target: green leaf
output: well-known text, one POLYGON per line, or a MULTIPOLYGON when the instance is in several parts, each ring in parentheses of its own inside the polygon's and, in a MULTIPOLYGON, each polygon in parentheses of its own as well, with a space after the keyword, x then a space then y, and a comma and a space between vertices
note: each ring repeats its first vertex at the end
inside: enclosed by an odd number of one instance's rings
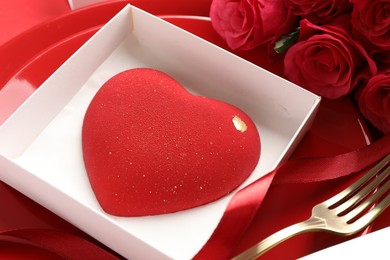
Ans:
POLYGON ((295 31, 287 35, 281 37, 281 39, 276 42, 275 43, 274 49, 276 53, 280 54, 285 52, 290 46, 297 42, 297 41, 299 37, 300 29, 298 26, 295 31))

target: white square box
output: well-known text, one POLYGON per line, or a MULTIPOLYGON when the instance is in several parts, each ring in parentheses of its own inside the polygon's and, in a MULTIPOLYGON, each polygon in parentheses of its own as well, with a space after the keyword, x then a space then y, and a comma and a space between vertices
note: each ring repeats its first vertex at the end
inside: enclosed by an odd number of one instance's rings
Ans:
POLYGON ((165 72, 176 79, 191 92, 228 102, 244 110, 257 125, 262 140, 262 151, 259 165, 240 188, 245 186, 272 170, 291 153, 313 120, 320 101, 319 97, 238 57, 218 47, 137 8, 128 5, 109 22, 53 74, 0 128, 0 179, 30 197, 124 256, 133 259, 190 259, 200 250, 212 234, 233 194, 212 203, 192 209, 170 214, 144 217, 116 217, 105 213, 99 205, 91 189, 83 163, 81 145, 81 130, 84 114, 89 103, 100 86, 110 77, 123 70, 139 67, 151 67, 165 72))

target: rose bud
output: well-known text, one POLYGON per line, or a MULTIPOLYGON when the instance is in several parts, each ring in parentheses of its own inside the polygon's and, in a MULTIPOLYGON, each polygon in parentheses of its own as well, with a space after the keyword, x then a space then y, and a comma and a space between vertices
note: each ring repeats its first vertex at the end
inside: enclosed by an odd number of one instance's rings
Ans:
POLYGON ((215 30, 224 40, 231 49, 248 50, 253 49, 263 44, 272 42, 277 37, 285 32, 291 31, 294 27, 295 17, 289 15, 289 11, 284 4, 284 0, 214 0, 211 5, 210 14, 212 24, 215 30), (287 28, 291 26, 293 28, 287 28))
POLYGON ((286 0, 286 4, 292 11, 296 15, 309 20, 314 23, 325 23, 330 20, 341 14, 344 14, 351 11, 353 5, 347 0, 286 0))
POLYGON ((390 133, 390 68, 388 70, 377 74, 368 80, 364 87, 361 87, 357 93, 356 98, 357 99, 359 108, 363 115, 377 128, 386 134, 390 133))
POLYGON ((375 63, 369 56, 361 44, 349 36, 349 30, 342 25, 347 24, 349 16, 338 18, 336 23, 320 26, 314 24, 305 19, 301 21, 301 31, 300 38, 297 43, 289 48, 284 59, 284 72, 287 79, 313 92, 326 98, 335 99, 350 93, 362 78, 366 78, 376 73, 377 69, 375 63))
POLYGON ((354 35, 360 40, 364 42, 371 50, 376 51, 382 50, 383 51, 390 51, 390 0, 350 0, 354 4, 352 12, 352 19, 351 21, 353 28, 354 35))

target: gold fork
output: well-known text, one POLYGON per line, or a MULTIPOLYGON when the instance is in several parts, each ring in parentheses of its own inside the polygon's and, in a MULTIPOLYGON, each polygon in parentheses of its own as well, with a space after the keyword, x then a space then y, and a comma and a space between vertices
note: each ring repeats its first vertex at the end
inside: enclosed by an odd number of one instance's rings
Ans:
POLYGON ((367 226, 383 211, 390 205, 390 194, 389 190, 390 186, 390 153, 356 182, 344 190, 333 197, 313 207, 311 217, 305 221, 287 227, 275 233, 233 258, 235 260, 253 259, 263 254, 280 243, 294 236, 305 232, 320 231, 327 231, 346 236, 355 234, 362 230, 367 226))

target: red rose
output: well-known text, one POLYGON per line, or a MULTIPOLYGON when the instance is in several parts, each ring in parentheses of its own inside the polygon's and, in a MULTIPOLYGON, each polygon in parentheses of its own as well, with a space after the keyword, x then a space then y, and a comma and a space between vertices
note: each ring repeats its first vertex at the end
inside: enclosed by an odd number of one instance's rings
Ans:
POLYGON ((314 23, 324 23, 334 18, 335 17, 350 11, 352 8, 352 4, 347 0, 286 0, 286 4, 292 11, 296 15, 309 20, 314 23))
POLYGON ((306 19, 301 21, 301 27, 300 38, 297 43, 289 48, 284 59, 284 73, 287 79, 321 96, 334 99, 346 95, 351 92, 361 78, 366 78, 376 73, 376 67, 375 63, 368 55, 364 48, 356 41, 349 36, 348 29, 342 26, 348 24, 349 16, 344 16, 334 20, 334 23, 321 26, 315 25, 306 19))
POLYGON ((370 78, 367 82, 367 84, 358 91, 356 98, 357 99, 359 108, 362 113, 375 127, 382 131, 386 134, 390 133, 390 68, 387 71, 380 73, 370 78))
POLYGON ((275 36, 279 34, 278 30, 291 22, 288 10, 285 6, 283 0, 213 0, 210 11, 210 15, 213 27, 216 31, 227 43, 229 47, 233 49, 248 50, 252 49, 262 44, 268 43, 274 40, 275 36))
POLYGON ((390 0, 351 0, 354 4, 352 12, 352 24, 354 31, 355 36, 361 40, 367 42, 371 45, 372 49, 390 50, 390 0))

